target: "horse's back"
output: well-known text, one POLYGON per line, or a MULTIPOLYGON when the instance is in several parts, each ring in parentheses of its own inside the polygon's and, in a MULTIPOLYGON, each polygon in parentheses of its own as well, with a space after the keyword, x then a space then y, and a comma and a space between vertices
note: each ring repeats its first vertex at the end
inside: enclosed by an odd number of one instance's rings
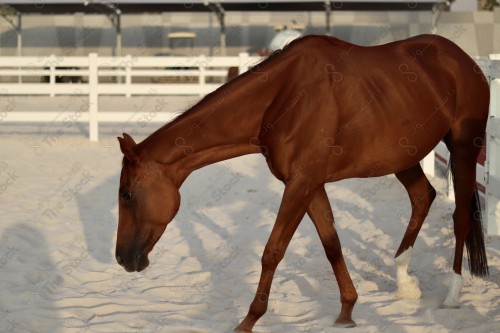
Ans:
MULTIPOLYGON (((300 142, 306 161, 308 151, 315 151, 318 155, 318 134, 313 133, 314 129, 321 128, 326 155, 321 159, 328 162, 328 181, 354 177, 379 176, 404 170, 415 165, 450 131, 457 119, 469 119, 473 113, 481 122, 485 118, 484 104, 479 111, 473 110, 472 102, 477 95, 483 105, 488 88, 472 59, 454 43, 442 37, 430 34, 378 46, 366 47, 355 45, 332 37, 322 36, 308 36, 293 42, 267 64, 279 75, 268 75, 277 79, 273 87, 279 87, 271 105, 284 105, 284 108, 272 108, 266 115, 261 126, 274 129, 263 132, 277 139, 263 138, 271 145, 276 144, 281 147, 282 142, 300 142)), ((297 154, 290 154, 287 159, 297 158, 297 154)), ((297 147, 290 150, 296 152, 297 147)))
POLYGON ((404 79, 406 66, 417 74, 421 72, 431 71, 435 74, 450 74, 456 79, 459 73, 476 74, 468 79, 476 82, 485 81, 483 75, 472 58, 455 43, 439 35, 418 35, 407 39, 374 46, 365 47, 347 42, 334 37, 313 35, 303 37, 289 46, 303 54, 310 54, 311 65, 327 61, 330 64, 335 66, 339 72, 349 73, 350 71, 367 76, 381 69, 389 72, 394 68, 404 79))
POLYGON ((471 100, 475 97, 483 101, 488 88, 474 61, 454 43, 442 37, 434 35, 423 35, 401 41, 370 47, 357 46, 331 37, 316 37, 304 41, 312 54, 311 67, 316 66, 316 72, 331 70, 333 76, 322 87, 330 89, 335 102, 330 111, 338 114, 338 123, 331 129, 335 142, 336 152, 343 152, 334 159, 332 166, 332 180, 353 177, 378 176, 403 170, 417 163, 450 131, 457 117, 485 119, 485 108, 472 110, 471 100))

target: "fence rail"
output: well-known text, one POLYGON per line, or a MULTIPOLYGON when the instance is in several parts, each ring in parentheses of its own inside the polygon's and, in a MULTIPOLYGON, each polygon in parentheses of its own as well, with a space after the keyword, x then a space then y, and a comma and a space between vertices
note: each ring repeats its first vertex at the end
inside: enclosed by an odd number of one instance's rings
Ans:
MULTIPOLYGON (((261 57, 251 57, 245 52, 236 57, 208 57, 204 56, 190 57, 99 57, 93 53, 86 57, 63 57, 51 56, 43 58, 37 57, 0 57, 0 78, 11 82, 0 82, 0 94, 28 96, 36 95, 59 96, 57 95, 89 96, 88 110, 76 121, 89 123, 89 136, 91 141, 98 141, 98 122, 119 122, 134 115, 134 112, 99 112, 99 95, 120 95, 128 97, 135 95, 192 95, 203 96, 213 91, 224 83, 228 75, 228 68, 237 66, 239 73, 244 72, 259 61, 261 57)), ((58 117, 59 112, 44 112, 32 110, 25 112, 6 112, 3 116, 3 121, 24 122, 62 121, 63 117, 58 117)), ((163 122, 169 120, 174 115, 161 113, 153 120, 163 122)))
MULTIPOLYGON (((487 157, 485 168, 486 172, 486 201, 487 229, 489 234, 500 235, 500 79, 498 78, 492 81, 490 85, 491 89, 490 112, 490 117, 486 133, 487 157)), ((500 54, 497 59, 500 60, 500 54)))
MULTIPOLYGON (((191 95, 202 96, 213 91, 225 82, 229 67, 237 67, 241 74, 262 59, 242 53, 236 57, 135 57, 131 56, 119 57, 99 57, 95 54, 91 54, 87 57, 0 57, 0 95, 40 95, 54 96, 61 95, 88 96, 88 112, 83 112, 75 121, 89 123, 89 136, 91 141, 98 141, 98 125, 102 122, 119 122, 134 116, 136 112, 99 112, 99 95, 120 95, 128 97, 135 95, 191 95), (11 82, 4 82, 8 77, 11 82), (73 83, 60 83, 60 81, 73 83)), ((500 78, 500 55, 493 55, 488 59, 477 60, 478 67, 488 74, 491 85, 491 95, 490 116, 487 131, 487 159, 484 165, 477 164, 477 182, 484 191, 488 233, 500 235, 500 78), (493 71, 493 64, 497 65, 493 71)), ((33 110, 12 112, 2 110, 0 120, 14 122, 46 122, 65 121, 60 112, 50 112, 33 110)), ((446 146, 442 142, 422 162, 424 170, 427 174, 434 175, 435 158, 446 163, 448 156, 446 146)), ((164 123, 172 119, 174 114, 159 111, 151 121, 164 123)))

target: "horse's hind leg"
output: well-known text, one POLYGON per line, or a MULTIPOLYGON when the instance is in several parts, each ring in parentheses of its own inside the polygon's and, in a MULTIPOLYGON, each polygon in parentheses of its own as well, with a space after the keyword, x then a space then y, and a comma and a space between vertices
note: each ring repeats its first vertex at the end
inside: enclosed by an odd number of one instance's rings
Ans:
POLYGON ((463 127, 468 130, 456 135, 453 131, 445 138, 446 143, 451 154, 451 171, 453 175, 456 208, 453 214, 454 228, 454 232, 456 240, 452 279, 448 294, 443 304, 445 307, 456 308, 460 306, 458 299, 459 294, 463 281, 461 274, 464 244, 466 245, 469 255, 469 266, 472 275, 481 276, 487 275, 488 271, 481 219, 481 213, 477 197, 476 188, 476 162, 480 147, 474 144, 475 140, 483 137, 479 135, 475 136, 470 133, 481 133, 481 131, 474 131, 470 128, 463 127))
POLYGON ((422 169, 419 163, 409 169, 395 174, 396 176, 403 185, 407 191, 411 202, 412 210, 410 220, 402 241, 396 254, 398 295, 402 298, 409 299, 417 299, 421 297, 421 292, 418 286, 418 280, 414 277, 408 275, 408 268, 411 257, 412 249, 425 218, 436 195, 436 191, 429 182, 422 169))
POLYGON ((333 268, 336 279, 340 289, 342 306, 340 314, 335 322, 335 326, 344 327, 354 327, 355 323, 351 318, 353 308, 358 296, 349 274, 342 254, 340 242, 334 226, 333 214, 331 208, 327 195, 323 186, 316 191, 307 211, 315 226, 319 235, 327 256, 333 268))

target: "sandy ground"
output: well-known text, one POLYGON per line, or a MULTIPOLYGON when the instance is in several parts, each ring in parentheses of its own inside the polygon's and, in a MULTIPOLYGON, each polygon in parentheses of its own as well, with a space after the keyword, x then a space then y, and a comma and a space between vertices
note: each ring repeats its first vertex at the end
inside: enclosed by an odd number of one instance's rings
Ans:
MULTIPOLYGON (((121 158, 115 137, 125 130, 134 133, 139 140, 160 125, 154 124, 139 127, 135 124, 102 126, 100 143, 89 143, 84 125, 73 125, 69 128, 31 126, 2 124, 0 130, 0 332, 230 332, 244 316, 253 297, 260 271, 260 257, 278 209, 283 186, 272 177, 260 155, 247 156, 212 165, 193 173, 183 186, 181 210, 150 255, 151 266, 141 273, 126 273, 114 260, 117 219, 117 188, 121 158)), ((500 237, 486 236, 491 276, 485 279, 471 278, 464 258, 465 285, 461 294, 462 308, 455 310, 439 309, 446 293, 454 246, 454 239, 451 218, 454 204, 443 195, 444 181, 438 177, 430 180, 440 192, 416 243, 411 271, 419 280, 423 297, 412 302, 395 298, 395 268, 393 258, 406 227, 410 206, 404 190, 393 175, 381 178, 350 180, 328 185, 327 190, 333 205, 346 260, 360 297, 353 315, 359 326, 352 329, 333 329, 332 324, 340 309, 338 288, 312 223, 306 217, 297 232, 274 280, 268 313, 258 323, 254 332, 500 332, 500 237)))

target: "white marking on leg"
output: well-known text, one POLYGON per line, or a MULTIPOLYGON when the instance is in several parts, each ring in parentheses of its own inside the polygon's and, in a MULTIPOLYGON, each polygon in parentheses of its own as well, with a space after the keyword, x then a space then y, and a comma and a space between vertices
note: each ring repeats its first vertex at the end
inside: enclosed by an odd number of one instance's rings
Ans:
POLYGON ((421 296, 421 292, 419 288, 419 284, 418 280, 414 277, 408 274, 408 269, 410 261, 413 248, 410 247, 394 260, 397 266, 397 276, 396 274, 397 282, 397 289, 398 287, 397 295, 401 298, 411 300, 418 300, 421 296))
POLYGON ((443 303, 443 306, 447 308, 459 308, 460 306, 459 298, 459 294, 463 285, 463 280, 462 276, 454 272, 452 274, 449 288, 448 293, 443 303))

